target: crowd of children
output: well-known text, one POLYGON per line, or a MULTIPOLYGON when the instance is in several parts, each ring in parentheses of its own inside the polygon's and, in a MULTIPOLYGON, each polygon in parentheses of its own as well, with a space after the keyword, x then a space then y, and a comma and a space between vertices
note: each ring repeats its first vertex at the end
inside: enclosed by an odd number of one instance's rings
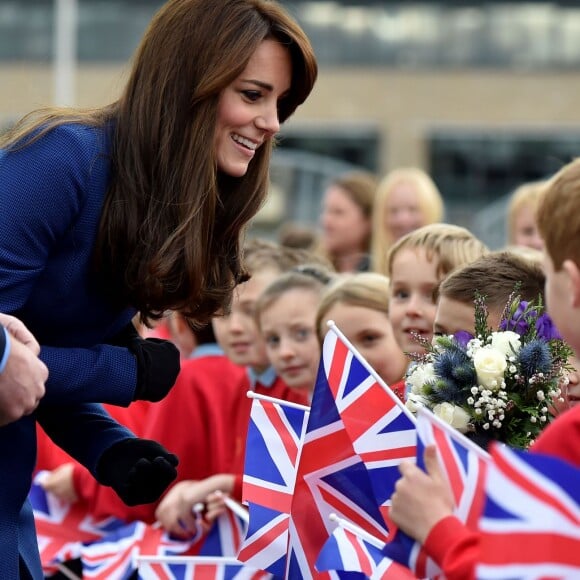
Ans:
MULTIPOLYGON (((87 470, 58 453, 40 430, 38 468, 53 470, 44 481, 45 488, 67 500, 85 502, 87 511, 97 517, 113 515, 125 520, 156 521, 177 537, 190 537, 198 531, 199 520, 192 510, 196 504, 210 505, 210 520, 221 514, 223 493, 240 499, 246 435, 251 406, 248 391, 309 406, 320 361, 321 345, 331 320, 381 377, 403 401, 408 397, 405 381, 414 355, 425 354, 425 346, 435 336, 475 331, 474 295, 485 295, 489 325, 497 328, 510 295, 516 290, 523 300, 544 302, 560 333, 580 356, 580 219, 580 162, 574 162, 541 186, 537 226, 545 248, 543 265, 533 253, 518 252, 511 245, 501 251, 491 251, 467 229, 439 222, 417 228, 396 240, 385 255, 384 272, 337 272, 330 261, 313 250, 290 248, 266 240, 251 239, 245 247, 245 265, 251 277, 237 286, 231 310, 200 329, 192 329, 180 315, 170 314, 164 323, 183 358, 181 373, 169 395, 160 403, 134 403, 127 409, 112 408, 115 417, 141 437, 158 441, 180 458, 177 479, 157 503, 128 508, 110 488, 98 484, 87 470)), ((407 461, 400 465, 401 476, 392 499, 391 518, 401 529, 423 544, 449 580, 474 577, 479 538, 453 515, 453 501, 432 447, 425 451, 425 472, 407 461)), ((538 438, 531 451, 556 455, 580 467, 580 454, 574 440, 580 431, 580 385, 575 368, 580 368, 578 358, 571 357, 568 383, 562 386, 562 397, 552 402, 553 421, 538 438)))
MULTIPOLYGON (((521 284, 520 291, 530 300, 543 292, 545 276, 545 297, 548 311, 559 331, 577 353, 570 361, 572 365, 577 365, 577 357, 580 353, 579 313, 580 303, 580 256, 578 246, 580 239, 580 223, 577 218, 569 219, 580 208, 580 162, 574 161, 559 172, 547 185, 540 202, 537 215, 539 230, 545 246, 543 272, 532 262, 527 262, 507 253, 501 253, 479 260, 447 279, 441 286, 436 318, 436 328, 443 333, 460 329, 474 332, 474 308, 470 298, 474 288, 491 297, 490 313, 497 321, 516 280, 521 284)), ((434 448, 427 448, 425 455, 426 473, 408 463, 401 464, 402 477, 397 484, 396 491, 392 498, 391 516, 397 525, 424 546, 428 555, 441 567, 446 578, 454 580, 475 578, 475 571, 478 560, 479 534, 469 529, 452 515, 453 505, 449 487, 437 463, 434 448)), ((562 413, 542 432, 530 449, 532 453, 548 454, 568 461, 576 467, 580 467, 580 454, 576 440, 580 427, 580 413, 576 407, 562 413)), ((575 371, 571 375, 573 393, 577 390, 575 371)), ((514 561, 518 560, 518 554, 514 554, 514 561)), ((575 395, 567 399, 572 402, 575 395)))

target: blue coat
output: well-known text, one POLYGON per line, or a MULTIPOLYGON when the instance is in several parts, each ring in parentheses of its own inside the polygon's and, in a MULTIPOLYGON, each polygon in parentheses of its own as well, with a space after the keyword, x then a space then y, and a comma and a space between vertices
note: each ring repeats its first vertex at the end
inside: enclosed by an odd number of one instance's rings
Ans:
POLYGON ((110 175, 110 141, 106 130, 71 124, 53 130, 28 147, 10 152, 0 151, 0 197, 2 204, 0 215, 0 312, 16 315, 29 327, 41 345, 41 358, 49 369, 46 393, 36 413, 0 429, 0 578, 19 579, 19 557, 28 569, 21 577, 42 578, 32 518, 26 498, 30 485, 36 456, 35 420, 39 422, 53 440, 93 472, 103 451, 114 443, 133 435, 116 423, 97 403, 105 402, 127 406, 133 398, 136 385, 136 361, 128 349, 106 345, 107 340, 125 326, 135 313, 132 309, 121 310, 111 306, 99 292, 91 262, 103 202, 110 175))

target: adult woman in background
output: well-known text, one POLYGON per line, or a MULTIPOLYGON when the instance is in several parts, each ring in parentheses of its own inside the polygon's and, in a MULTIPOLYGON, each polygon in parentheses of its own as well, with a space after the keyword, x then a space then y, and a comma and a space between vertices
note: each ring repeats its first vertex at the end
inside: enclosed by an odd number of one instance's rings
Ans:
POLYGON ((159 400, 170 390, 179 369, 179 353, 166 341, 140 339, 130 322, 136 311, 144 320, 157 318, 166 310, 176 310, 199 324, 229 305, 232 289, 244 276, 240 246, 243 230, 265 199, 273 135, 311 91, 317 72, 313 51, 302 30, 277 3, 260 0, 170 0, 154 17, 137 51, 126 88, 117 102, 89 111, 49 109, 36 112, 23 119, 3 141, 0 156, 0 192, 4 209, 0 217, 0 311, 18 315, 41 343, 41 358, 49 370, 46 393, 36 413, 0 429, 1 471, 11 473, 10 484, 0 489, 0 578, 41 577, 32 519, 26 499, 34 463, 36 417, 51 438, 92 471, 100 482, 113 487, 127 504, 146 503, 156 499, 175 475, 175 458, 154 442, 138 440, 109 417, 95 401, 126 405, 135 399, 159 400))
POLYGON ((537 250, 543 250, 543 241, 540 235, 536 222, 536 211, 540 197, 547 185, 548 181, 537 181, 522 184, 514 190, 510 198, 507 210, 507 240, 509 246, 518 247, 531 248, 537 250))
POLYGON ((396 169, 387 174, 380 182, 378 186, 373 217, 372 238, 372 270, 383 274, 387 274, 387 255, 390 248, 396 241, 408 233, 426 225, 441 222, 444 212, 443 199, 437 187, 429 175, 419 168, 410 167, 396 169))
POLYGON ((323 195, 320 223, 322 231, 320 238, 320 250, 331 262, 337 272, 352 272, 368 270, 371 241, 372 218, 377 182, 373 174, 361 171, 354 171, 340 176, 330 182, 323 195))

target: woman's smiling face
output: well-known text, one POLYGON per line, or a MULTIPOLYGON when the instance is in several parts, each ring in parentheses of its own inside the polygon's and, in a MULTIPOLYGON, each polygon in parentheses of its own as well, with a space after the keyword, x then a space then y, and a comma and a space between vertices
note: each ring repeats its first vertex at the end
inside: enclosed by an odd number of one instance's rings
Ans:
POLYGON ((233 177, 242 177, 247 172, 248 166, 258 148, 275 135, 280 129, 278 110, 280 100, 290 91, 292 75, 291 57, 287 48, 273 40, 266 40, 261 43, 252 56, 242 74, 223 91, 218 106, 214 143, 219 170, 233 177))

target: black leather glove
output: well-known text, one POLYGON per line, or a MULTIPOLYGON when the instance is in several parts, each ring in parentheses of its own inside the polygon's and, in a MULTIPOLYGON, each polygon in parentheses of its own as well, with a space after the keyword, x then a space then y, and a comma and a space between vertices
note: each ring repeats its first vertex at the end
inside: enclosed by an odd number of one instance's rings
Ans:
POLYGON ((153 338, 145 339, 141 338, 131 322, 111 340, 110 344, 127 347, 136 357, 137 365, 137 383, 135 391, 134 400, 144 400, 154 402, 162 400, 168 393, 175 382, 180 369, 180 357, 179 350, 171 341, 153 338))
POLYGON ((176 477, 178 460, 177 456, 168 451, 156 441, 136 438, 131 438, 116 443, 102 453, 97 466, 97 478, 100 483, 112 487, 126 505, 132 506, 149 503, 156 501, 176 477))

